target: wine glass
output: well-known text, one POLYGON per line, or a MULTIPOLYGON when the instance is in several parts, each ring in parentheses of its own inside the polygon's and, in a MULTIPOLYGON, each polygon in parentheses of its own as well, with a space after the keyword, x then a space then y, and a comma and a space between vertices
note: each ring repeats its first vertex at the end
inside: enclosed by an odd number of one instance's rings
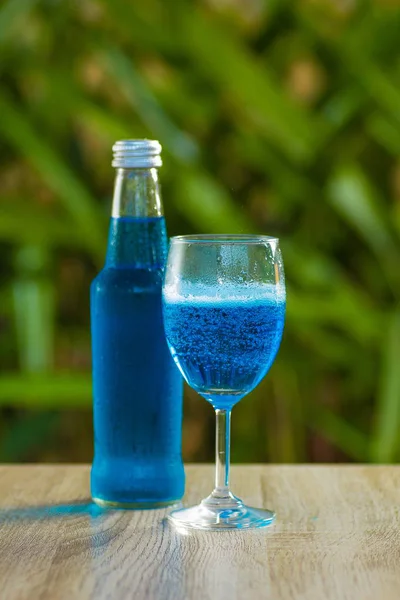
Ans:
POLYGON ((174 524, 181 527, 210 530, 262 527, 272 523, 275 516, 270 510, 248 507, 229 491, 230 420, 232 407, 256 387, 270 369, 278 350, 283 332, 285 309, 285 286, 283 265, 278 238, 259 235, 191 235, 171 238, 163 289, 163 311, 165 332, 171 353, 185 380, 214 407, 216 414, 216 457, 215 490, 197 506, 175 510, 168 517, 174 524))

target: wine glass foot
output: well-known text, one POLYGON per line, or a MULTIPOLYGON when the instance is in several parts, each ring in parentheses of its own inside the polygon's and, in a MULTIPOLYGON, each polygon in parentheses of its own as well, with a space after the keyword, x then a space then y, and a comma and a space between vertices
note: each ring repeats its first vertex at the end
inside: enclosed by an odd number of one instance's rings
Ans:
POLYGON ((199 505, 172 511, 168 516, 168 520, 179 530, 187 530, 191 529, 210 530, 214 531, 219 530, 245 529, 266 527, 272 524, 275 519, 275 513, 266 509, 260 509, 246 506, 240 500, 235 498, 235 502, 229 502, 224 505, 219 502, 215 503, 210 501, 210 497, 201 502, 199 505))

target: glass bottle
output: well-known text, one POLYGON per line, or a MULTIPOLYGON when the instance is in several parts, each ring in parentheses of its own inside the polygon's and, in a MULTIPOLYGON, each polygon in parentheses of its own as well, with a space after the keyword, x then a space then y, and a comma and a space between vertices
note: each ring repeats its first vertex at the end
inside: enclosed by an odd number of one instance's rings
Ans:
POLYGON ((161 145, 155 140, 122 140, 113 145, 114 157, 112 165, 117 168, 105 266, 91 284, 91 315, 94 411, 94 458, 91 474, 91 491, 94 501, 101 505, 125 508, 165 506, 183 497, 185 480, 181 452, 182 398, 182 378, 170 355, 165 338, 162 317, 161 290, 168 244, 157 170, 161 165, 161 145))

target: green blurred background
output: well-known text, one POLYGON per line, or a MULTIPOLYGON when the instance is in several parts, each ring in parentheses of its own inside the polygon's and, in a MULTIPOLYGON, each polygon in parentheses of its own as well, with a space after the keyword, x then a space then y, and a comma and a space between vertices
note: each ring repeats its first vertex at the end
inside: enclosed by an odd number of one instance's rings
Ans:
MULTIPOLYGON (((112 189, 111 147, 115 139, 149 137, 162 141, 164 164, 161 174, 165 210, 170 234, 197 232, 264 232, 281 237, 288 284, 287 324, 280 353, 268 377, 233 413, 233 461, 397 461, 400 457, 400 13, 399 2, 249 0, 75 0, 10 0, 0 3, 0 461, 91 461, 92 449, 89 310, 89 283, 103 263, 112 189)), ((212 408, 187 388, 185 397, 184 456, 186 460, 212 460, 214 431, 212 408)))

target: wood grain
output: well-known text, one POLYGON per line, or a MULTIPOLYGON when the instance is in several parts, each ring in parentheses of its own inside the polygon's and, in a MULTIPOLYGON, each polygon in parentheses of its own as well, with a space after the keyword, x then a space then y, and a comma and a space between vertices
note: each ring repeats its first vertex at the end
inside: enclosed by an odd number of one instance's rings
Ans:
MULTIPOLYGON (((278 514, 277 524, 269 529, 239 532, 198 532, 188 535, 179 534, 163 521, 166 511, 102 511, 91 504, 89 498, 89 468, 85 466, 0 466, 0 600, 85 600, 89 599, 202 600, 268 599, 281 600, 397 600, 400 596, 400 467, 371 466, 233 466, 232 479, 234 492, 252 505, 275 508, 278 514)), ((188 466, 186 503, 194 503, 208 493, 213 479, 211 466, 188 466)))

